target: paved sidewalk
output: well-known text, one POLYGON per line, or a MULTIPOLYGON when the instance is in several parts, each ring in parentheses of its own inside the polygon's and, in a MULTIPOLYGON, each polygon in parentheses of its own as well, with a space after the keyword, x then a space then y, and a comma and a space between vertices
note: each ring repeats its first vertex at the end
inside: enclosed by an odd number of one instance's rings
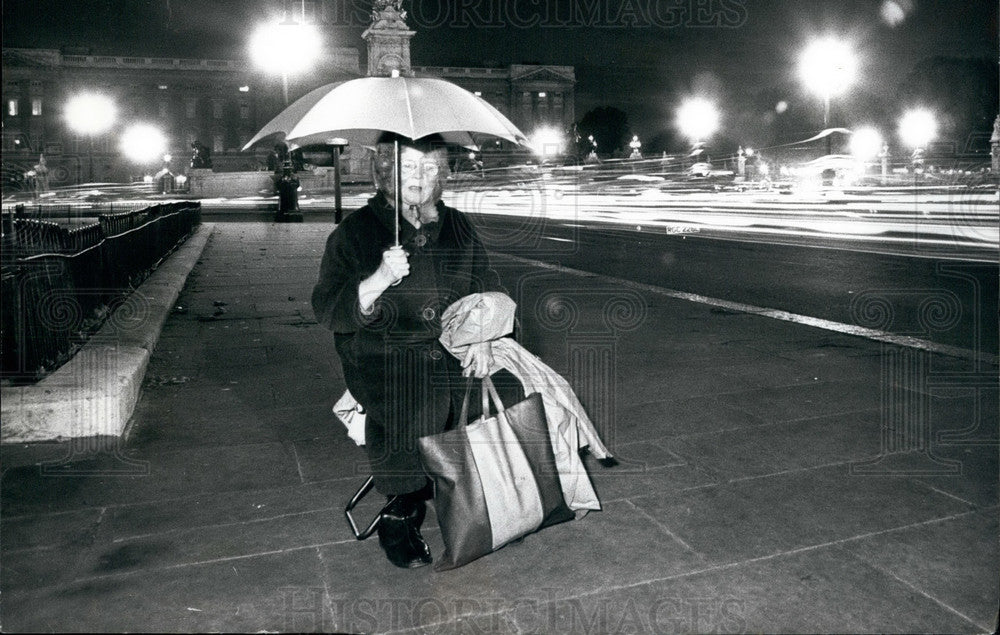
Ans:
MULTIPOLYGON (((127 440, 3 447, 1 625, 7 631, 384 631, 589 633, 645 632, 991 632, 996 625, 999 596, 997 369, 807 327, 626 289, 598 277, 582 278, 497 256, 502 276, 519 304, 523 343, 571 381, 622 464, 614 469, 589 465, 604 511, 550 528, 451 573, 397 570, 384 559, 376 540, 354 541, 341 508, 364 479, 364 457, 329 411, 344 385, 330 335, 312 320, 309 297, 329 224, 219 223, 154 351, 127 440)), ((424 528, 434 553, 443 549, 432 513, 424 528)))

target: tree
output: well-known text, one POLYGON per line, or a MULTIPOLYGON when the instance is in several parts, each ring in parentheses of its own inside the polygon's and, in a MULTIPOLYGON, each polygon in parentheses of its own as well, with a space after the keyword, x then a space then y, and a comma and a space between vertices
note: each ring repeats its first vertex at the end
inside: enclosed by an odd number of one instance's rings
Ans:
POLYGON ((586 113, 577 125, 577 129, 580 137, 578 148, 581 154, 588 154, 591 147, 588 138, 592 134, 597 143, 599 154, 610 154, 618 150, 623 150, 630 137, 630 129, 627 114, 619 109, 608 106, 601 106, 586 113))

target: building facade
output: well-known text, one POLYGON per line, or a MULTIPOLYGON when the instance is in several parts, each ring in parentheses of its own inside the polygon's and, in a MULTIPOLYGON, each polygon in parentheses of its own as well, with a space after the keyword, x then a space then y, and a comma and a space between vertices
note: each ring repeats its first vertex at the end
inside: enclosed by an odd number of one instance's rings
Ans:
MULTIPOLYGON (((47 49, 6 48, 2 50, 3 153, 4 189, 18 186, 18 180, 44 155, 48 170, 48 185, 56 187, 90 181, 128 182, 164 167, 161 158, 141 166, 127 159, 121 149, 122 134, 131 123, 147 123, 159 128, 168 140, 169 168, 176 173, 184 171, 192 156, 191 144, 197 142, 210 149, 215 172, 264 169, 268 147, 242 152, 247 141, 285 106, 281 77, 268 76, 245 60, 173 58, 103 55, 47 49), (65 109, 72 96, 86 92, 107 96, 117 108, 109 131, 88 136, 75 130, 67 123, 65 109)), ((395 70, 407 75, 431 76, 449 80, 486 99, 529 136, 541 127, 567 131, 575 121, 574 67, 570 66, 516 64, 498 68, 411 66, 410 39, 416 34, 406 24, 406 13, 398 1, 376 0, 364 38, 367 45, 367 73, 363 72, 359 50, 348 47, 329 49, 311 72, 287 77, 290 101, 323 84, 369 75, 387 75, 395 70)), ((286 9, 303 7, 305 19, 321 25, 332 16, 329 3, 297 2, 286 9)), ((348 154, 346 170, 359 169, 348 154)))
POLYGON ((506 116, 520 129, 528 135, 541 128, 555 128, 562 131, 571 127, 575 121, 575 72, 572 66, 518 64, 500 68, 411 66, 410 43, 416 32, 410 29, 406 21, 406 13, 399 0, 375 0, 371 23, 362 36, 367 45, 368 76, 386 76, 394 72, 406 75, 436 77, 450 81, 483 98, 506 116))
MULTIPOLYGON (((242 146, 283 107, 281 79, 265 76, 245 61, 234 60, 108 56, 63 53, 56 49, 2 49, 3 156, 5 185, 9 185, 16 172, 37 162, 43 153, 50 171, 49 181, 52 186, 66 185, 88 179, 92 157, 95 181, 123 181, 132 176, 160 168, 160 160, 153 166, 130 165, 120 150, 121 134, 131 123, 149 123, 160 129, 166 137, 173 170, 183 169, 191 155, 191 144, 196 141, 211 149, 214 169, 226 171, 258 168, 259 161, 254 154, 241 152, 242 146), (117 108, 110 131, 92 136, 76 132, 67 124, 65 108, 71 97, 86 91, 108 96, 117 108)), ((314 72, 300 78, 289 77, 292 99, 321 84, 360 76, 359 54, 355 48, 332 49, 314 72)))
POLYGON ((575 121, 574 96, 575 75, 573 66, 533 65, 512 65, 502 68, 439 67, 425 66, 413 67, 414 75, 437 77, 453 82, 480 96, 500 111, 529 136, 537 129, 545 127, 567 130, 575 121))

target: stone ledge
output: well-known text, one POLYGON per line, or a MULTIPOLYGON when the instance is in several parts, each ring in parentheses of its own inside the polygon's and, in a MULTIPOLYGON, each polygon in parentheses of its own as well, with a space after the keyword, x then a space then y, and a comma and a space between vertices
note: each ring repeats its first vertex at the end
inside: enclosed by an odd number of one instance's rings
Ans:
POLYGON ((188 276, 204 250, 214 226, 203 223, 141 286, 122 303, 102 327, 67 363, 33 386, 2 388, 0 412, 2 443, 21 443, 103 435, 121 436, 138 400, 145 371, 163 326, 188 276))

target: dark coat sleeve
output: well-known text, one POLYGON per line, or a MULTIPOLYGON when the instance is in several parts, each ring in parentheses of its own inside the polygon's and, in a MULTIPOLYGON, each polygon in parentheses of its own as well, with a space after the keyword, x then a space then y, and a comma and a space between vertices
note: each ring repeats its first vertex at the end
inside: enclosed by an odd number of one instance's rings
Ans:
POLYGON ((363 264, 346 223, 329 235, 322 260, 318 280, 314 288, 311 299, 314 313, 318 323, 337 333, 353 333, 362 328, 375 318, 375 314, 368 316, 361 314, 358 296, 358 287, 361 281, 372 274, 371 265, 363 264))

